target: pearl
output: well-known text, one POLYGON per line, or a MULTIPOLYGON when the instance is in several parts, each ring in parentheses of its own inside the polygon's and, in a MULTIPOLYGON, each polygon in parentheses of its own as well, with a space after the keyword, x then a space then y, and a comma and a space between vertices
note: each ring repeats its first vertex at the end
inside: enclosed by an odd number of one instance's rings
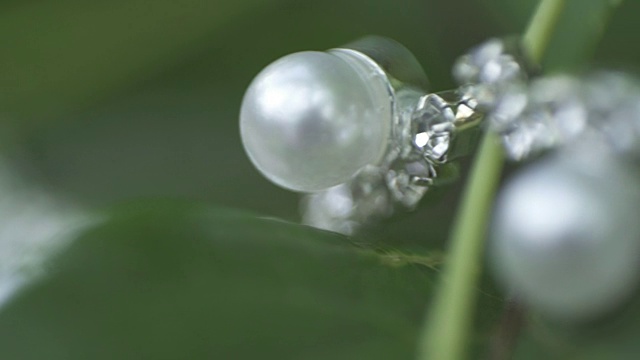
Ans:
POLYGON ((556 156, 529 167, 512 179, 503 190, 497 201, 491 235, 490 259, 499 279, 534 309, 553 317, 569 320, 588 320, 609 310, 626 298, 634 290, 639 278, 640 232, 637 210, 640 201, 638 176, 614 158, 599 159, 589 158, 589 162, 578 164, 569 157, 563 158, 556 156))
POLYGON ((365 166, 378 163, 383 156, 390 138, 393 115, 393 105, 389 82, 383 70, 367 57, 353 50, 338 49, 327 52, 302 52, 289 55, 274 62, 257 75, 247 90, 241 106, 240 127, 243 144, 249 157, 258 170, 266 177, 279 186, 296 191, 311 192, 322 190, 346 182, 365 166))

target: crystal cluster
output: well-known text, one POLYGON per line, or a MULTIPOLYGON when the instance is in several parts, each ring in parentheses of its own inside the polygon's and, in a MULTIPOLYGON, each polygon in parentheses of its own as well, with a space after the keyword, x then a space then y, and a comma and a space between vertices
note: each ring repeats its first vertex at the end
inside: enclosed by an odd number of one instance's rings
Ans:
MULTIPOLYGON (((465 55, 459 58, 454 67, 454 77, 461 84, 468 97, 476 102, 478 109, 487 113, 487 121, 492 130, 500 133, 508 156, 513 159, 521 159, 537 149, 546 147, 557 140, 547 137, 551 125, 549 121, 551 114, 556 110, 559 98, 548 97, 543 90, 535 92, 536 96, 530 96, 527 84, 527 75, 532 69, 525 69, 525 62, 520 50, 514 43, 497 39, 492 39, 475 48, 465 55)), ((562 100, 567 97, 564 91, 562 100)))
POLYGON ((471 102, 475 101, 478 110, 486 113, 488 127, 501 136, 507 157, 518 162, 550 149, 558 150, 525 168, 505 185, 497 201, 491 233, 492 242, 489 250, 494 269, 506 288, 534 310, 560 319, 581 321, 592 320, 610 311, 623 302, 636 290, 640 281, 638 263, 640 226, 637 221, 637 205, 640 199, 638 166, 630 166, 630 159, 640 166, 640 83, 623 73, 602 72, 579 78, 565 75, 542 77, 528 81, 517 57, 506 52, 505 44, 493 39, 460 58, 453 71, 471 102))
POLYGON ((385 158, 381 164, 365 167, 351 181, 308 196, 303 201, 304 223, 320 228, 347 234, 352 234, 361 226, 389 216, 399 209, 408 210, 414 209, 436 179, 443 181, 444 174, 440 173, 440 167, 471 151, 473 141, 479 131, 478 124, 482 118, 474 109, 475 104, 471 102, 464 92, 453 91, 430 94, 415 98, 410 110, 399 114, 394 125, 394 138, 385 158))
POLYGON ((430 94, 421 98, 419 102, 416 110, 412 116, 411 127, 411 145, 433 163, 443 163, 446 159, 447 154, 451 140, 452 134, 455 128, 455 115, 452 109, 446 101, 436 94, 430 94))
POLYGON ((338 185, 323 191, 308 195, 303 198, 303 222, 314 227, 344 234, 352 234, 362 226, 374 220, 390 216, 393 212, 393 203, 390 197, 390 193, 384 185, 385 181, 384 172, 380 167, 368 166, 356 175, 352 181, 338 185))
POLYGON ((539 78, 532 81, 524 94, 524 101, 512 99, 514 93, 502 97, 502 103, 509 104, 518 111, 510 111, 508 116, 494 116, 502 114, 500 103, 491 113, 493 118, 511 119, 504 123, 491 122, 492 128, 501 134, 507 155, 513 160, 522 160, 543 151, 581 140, 586 136, 597 137, 608 144, 611 149, 628 156, 640 157, 640 93, 640 89, 635 81, 619 73, 601 72, 584 78, 578 78, 565 75, 539 78))
POLYGON ((480 110, 489 110, 494 108, 504 95, 513 92, 513 85, 520 86, 526 82, 529 69, 525 68, 526 63, 516 40, 490 39, 459 58, 453 66, 453 75, 457 82, 462 85, 469 98, 476 102, 480 110))
POLYGON ((546 77, 528 80, 534 70, 526 60, 518 39, 490 39, 458 59, 453 68, 453 75, 461 86, 456 90, 426 94, 421 89, 424 80, 420 69, 412 76, 393 76, 376 49, 373 57, 352 49, 333 49, 327 53, 305 52, 288 56, 269 66, 254 80, 243 101, 241 120, 243 142, 254 164, 270 179, 283 187, 306 193, 303 203, 304 222, 312 226, 352 235, 360 227, 390 216, 396 211, 414 209, 431 186, 455 177, 456 159, 473 151, 481 134, 482 123, 501 136, 507 156, 513 160, 522 160, 548 149, 579 140, 592 148, 601 147, 640 159, 640 90, 634 81, 616 73, 600 73, 581 80, 568 76, 546 77))
MULTIPOLYGON (((473 151, 481 132, 480 122, 486 109, 497 108, 496 103, 504 98, 504 94, 511 93, 507 87, 514 83, 524 82, 526 77, 517 57, 508 52, 508 47, 502 40, 491 40, 460 59, 454 68, 454 76, 465 85, 455 90, 423 95, 410 88, 401 89, 395 93, 397 113, 392 128, 392 137, 384 158, 378 165, 366 167, 348 182, 305 197, 303 201, 304 222, 312 226, 347 234, 353 234, 359 227, 389 216, 399 209, 413 210, 434 182, 446 182, 447 172, 441 171, 442 167, 473 151)), ((496 120, 500 116, 512 119, 511 114, 517 112, 510 103, 503 105, 500 115, 496 112, 496 120)))
MULTIPOLYGON (((493 123, 494 129, 502 134, 503 141, 507 155, 514 160, 521 160, 543 150, 551 148, 575 138, 579 134, 583 132, 587 123, 587 110, 578 95, 579 84, 575 79, 565 76, 550 77, 533 80, 525 94, 524 106, 519 105, 519 113, 515 110, 509 114, 514 119, 508 126, 500 127, 493 123)), ((495 112, 500 113, 501 108, 497 107, 495 112)))
POLYGON ((601 72, 582 77, 554 76, 533 80, 526 95, 527 102, 514 123, 529 131, 517 129, 511 133, 502 132, 508 151, 514 159, 524 158, 545 149, 555 150, 527 166, 506 182, 497 200, 491 229, 490 258, 499 281, 535 312, 566 322, 581 322, 597 320, 629 300, 640 284, 640 265, 637 260, 640 253, 640 224, 637 220, 637 210, 640 197, 640 84, 626 73, 601 72), (510 138, 515 133, 528 134, 527 138, 510 138))
POLYGON ((623 74, 612 72, 602 72, 580 79, 566 75, 537 78, 527 82, 527 74, 532 72, 530 68, 525 69, 526 62, 518 49, 505 41, 493 39, 479 46, 460 58, 454 66, 454 75, 457 81, 463 85, 461 89, 480 112, 486 112, 487 122, 490 128, 501 135, 506 154, 512 160, 519 161, 583 137, 585 133, 592 133, 608 143, 610 147, 620 153, 640 158, 640 89, 636 81, 623 74))

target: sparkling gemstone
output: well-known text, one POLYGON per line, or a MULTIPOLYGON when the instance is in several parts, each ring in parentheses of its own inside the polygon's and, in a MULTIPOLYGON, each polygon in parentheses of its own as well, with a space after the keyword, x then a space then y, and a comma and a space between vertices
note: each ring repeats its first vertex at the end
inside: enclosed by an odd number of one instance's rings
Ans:
POLYGON ((491 39, 473 49, 467 54, 460 57, 454 65, 453 70, 454 76, 458 82, 462 84, 467 83, 478 83, 480 79, 480 75, 483 71, 484 66, 492 60, 500 56, 504 47, 499 39, 491 39))
POLYGON ((454 123, 456 119, 455 114, 448 103, 443 98, 436 94, 430 94, 422 98, 415 111, 412 117, 411 123, 413 142, 414 144, 424 156, 436 162, 441 162, 446 160, 446 155, 449 149, 451 137, 455 127, 454 123))
POLYGON ((485 64, 480 75, 480 81, 484 83, 504 83, 517 78, 521 76, 521 70, 520 66, 513 56, 505 54, 502 54, 496 58, 491 60, 485 64))
POLYGON ((302 206, 304 210, 304 214, 303 223, 317 228, 349 235, 357 228, 357 224, 353 221, 349 219, 354 210, 354 199, 348 185, 346 184, 341 184, 324 191, 306 196, 303 200, 302 206))
POLYGON ((382 169, 372 166, 367 166, 361 171, 349 182, 325 190, 317 193, 307 195, 303 200, 303 223, 318 228, 348 235, 352 234, 363 226, 382 218, 390 216, 394 210, 394 204, 384 183, 384 173, 382 169))
POLYGON ((471 83, 478 84, 497 84, 510 82, 517 79, 521 79, 525 77, 524 71, 514 55, 512 49, 509 49, 505 42, 499 39, 491 39, 473 49, 466 55, 460 57, 453 67, 453 73, 458 83, 463 84, 471 83))
POLYGON ((530 97, 533 111, 537 108, 551 113, 554 119, 554 127, 561 141, 566 141, 581 133, 584 129, 587 123, 587 113, 585 106, 584 100, 579 96, 581 83, 574 78, 566 76, 557 76, 538 79, 530 85, 530 97))
POLYGON ((402 159, 397 159, 390 167, 386 174, 386 183, 394 200, 401 204, 407 209, 411 209, 415 208, 420 200, 428 190, 428 186, 431 185, 436 174, 433 166, 424 160, 407 161, 402 159))
POLYGON ((528 101, 528 95, 524 84, 512 84, 500 97, 500 98, 493 101, 493 108, 488 116, 489 125, 494 131, 501 132, 513 128, 514 124, 516 121, 526 108, 528 101))
POLYGON ((519 122, 509 130, 503 132, 502 139, 506 154, 510 159, 518 161, 525 159, 539 151, 550 148, 558 143, 553 131, 551 123, 552 119, 544 113, 539 113, 525 118, 521 118, 519 122))
POLYGON ((507 42, 499 39, 492 39, 474 48, 466 55, 461 57, 454 66, 453 73, 458 83, 463 84, 459 91, 472 109, 485 113, 488 122, 492 129, 504 135, 504 143, 513 148, 511 150, 507 149, 507 153, 528 154, 531 138, 530 127, 537 130, 538 126, 520 126, 516 128, 515 124, 526 107, 528 100, 525 82, 527 75, 516 54, 516 48, 508 46, 507 42))
POLYGON ((524 95, 520 92, 505 93, 489 116, 491 127, 503 135, 503 141, 507 155, 513 160, 521 160, 547 149, 553 148, 573 140, 585 131, 588 121, 588 111, 586 102, 580 95, 580 83, 573 78, 565 76, 557 76, 540 79, 533 81, 524 95))

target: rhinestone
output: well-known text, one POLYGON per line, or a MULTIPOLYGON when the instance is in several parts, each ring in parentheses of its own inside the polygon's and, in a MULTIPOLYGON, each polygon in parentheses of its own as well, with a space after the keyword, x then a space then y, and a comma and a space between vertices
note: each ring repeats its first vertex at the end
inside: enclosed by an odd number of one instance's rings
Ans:
POLYGON ((588 112, 584 101, 580 96, 580 83, 573 78, 565 76, 557 76, 537 80, 532 82, 527 92, 520 92, 515 87, 513 92, 504 94, 490 115, 490 124, 494 130, 502 133, 506 152, 512 160, 521 160, 532 155, 568 142, 574 139, 585 131, 588 120, 588 112))
POLYGON ((455 128, 456 115, 449 105, 443 98, 436 94, 431 94, 422 98, 415 111, 412 117, 412 135, 413 143, 424 156, 436 162, 444 161, 450 144, 451 134, 455 128))
POLYGON ((495 105, 488 117, 488 122, 493 130, 500 132, 513 127, 513 124, 526 108, 528 101, 528 97, 526 92, 526 88, 522 85, 517 85, 513 84, 495 103, 495 105))
POLYGON ((477 83, 486 64, 497 57, 502 53, 503 47, 502 42, 497 39, 492 39, 472 49, 468 54, 461 56, 455 64, 453 70, 454 76, 459 83, 477 83))
POLYGON ((541 113, 533 114, 526 118, 521 118, 519 123, 509 131, 504 132, 502 138, 505 151, 509 158, 517 161, 525 159, 534 153, 550 147, 557 143, 556 137, 555 137, 550 124, 552 120, 547 114, 541 113))
POLYGON ((349 233, 350 230, 344 226, 343 221, 336 222, 336 219, 345 219, 349 217, 353 209, 353 200, 346 184, 341 184, 321 192, 305 197, 302 206, 305 209, 303 223, 322 229, 332 231, 343 233, 349 233))
POLYGON ((507 82, 518 77, 521 69, 519 65, 513 57, 509 55, 502 54, 497 58, 491 60, 484 65, 479 75, 480 82, 485 83, 502 83, 507 82))
POLYGON ((460 84, 472 83, 493 84, 507 83, 517 79, 521 79, 525 77, 524 71, 514 55, 510 53, 504 41, 497 39, 492 39, 471 50, 469 54, 460 57, 454 66, 453 71, 454 76, 460 84))
POLYGON ((423 160, 419 160, 408 162, 399 159, 392 164, 386 175, 386 183, 393 198, 404 206, 409 209, 415 208, 428 189, 428 186, 431 185, 435 176, 435 170, 432 165, 423 160))
POLYGON ((384 173, 381 168, 370 166, 364 169, 350 182, 338 185, 320 192, 308 195, 303 200, 302 204, 304 216, 303 223, 318 228, 348 235, 352 234, 362 226, 378 219, 390 216, 393 212, 393 204, 385 185, 384 173))

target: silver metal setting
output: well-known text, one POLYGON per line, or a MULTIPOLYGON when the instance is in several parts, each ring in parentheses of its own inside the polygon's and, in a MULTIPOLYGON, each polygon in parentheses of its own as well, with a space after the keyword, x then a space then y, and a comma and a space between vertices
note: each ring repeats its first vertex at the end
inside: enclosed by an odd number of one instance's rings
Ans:
POLYGON ((368 38, 365 42, 366 46, 355 45, 350 49, 335 49, 331 51, 357 58, 368 66, 376 66, 378 71, 383 71, 389 80, 390 97, 394 111, 390 143, 383 159, 378 163, 364 168, 348 182, 304 197, 302 204, 303 222, 315 227, 351 235, 363 226, 387 217, 398 211, 413 210, 432 186, 451 181, 457 172, 450 169, 457 165, 455 160, 471 153, 475 148, 483 129, 481 125, 486 114, 496 107, 496 102, 507 92, 506 87, 514 82, 525 81, 527 76, 516 56, 508 53, 508 49, 501 40, 492 40, 480 48, 461 58, 454 68, 454 74, 462 86, 458 89, 428 94, 423 87, 427 82, 417 62, 400 44, 383 40, 380 47, 375 46, 377 39, 368 38), (406 70, 395 77, 393 62, 385 61, 381 48, 391 48, 402 53, 405 65, 394 67, 406 70), (388 64, 386 68, 379 64, 388 64))

